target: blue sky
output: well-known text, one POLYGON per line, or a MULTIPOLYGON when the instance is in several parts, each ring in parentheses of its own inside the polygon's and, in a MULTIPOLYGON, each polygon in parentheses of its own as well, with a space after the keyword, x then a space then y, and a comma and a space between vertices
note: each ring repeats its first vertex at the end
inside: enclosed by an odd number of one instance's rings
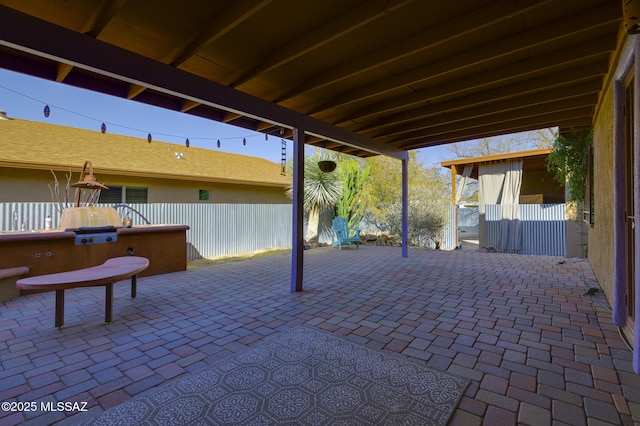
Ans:
MULTIPOLYGON (((193 116, 107 95, 0 69, 0 109, 5 111, 9 117, 100 131, 101 123, 106 123, 107 132, 132 136, 146 140, 147 134, 151 133, 153 140, 178 144, 184 144, 188 137, 190 146, 232 153, 262 157, 279 164, 281 159, 281 139, 271 136, 266 140, 263 134, 245 129, 193 116), (51 110, 48 118, 44 116, 44 108, 47 104, 51 110), (217 148, 217 139, 221 141, 221 147, 217 148), (246 145, 242 144, 244 137, 246 145)), ((427 166, 451 158, 451 154, 443 146, 420 150, 419 157, 427 166)), ((291 142, 287 141, 287 157, 292 155, 291 142)), ((314 148, 307 147, 308 152, 314 148)))

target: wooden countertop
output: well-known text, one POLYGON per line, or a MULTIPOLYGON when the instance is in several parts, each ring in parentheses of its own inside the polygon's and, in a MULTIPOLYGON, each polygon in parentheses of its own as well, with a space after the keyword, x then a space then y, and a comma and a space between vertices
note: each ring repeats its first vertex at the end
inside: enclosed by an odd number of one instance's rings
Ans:
MULTIPOLYGON (((72 231, 65 231, 58 229, 50 230, 24 231, 6 231, 0 232, 0 243, 9 242, 46 240, 59 239, 75 239, 76 233, 72 231)), ((153 224, 151 225, 137 225, 130 228, 121 227, 116 229, 117 233, 123 235, 141 233, 151 233, 183 231, 190 229, 189 225, 169 224, 153 224)))

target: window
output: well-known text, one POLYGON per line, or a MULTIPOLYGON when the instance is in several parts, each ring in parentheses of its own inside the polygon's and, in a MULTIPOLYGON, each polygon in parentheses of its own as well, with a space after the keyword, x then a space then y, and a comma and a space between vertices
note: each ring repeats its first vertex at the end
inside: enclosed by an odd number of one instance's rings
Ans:
POLYGON ((199 191, 199 201, 209 201, 210 199, 210 192, 211 191, 202 189, 200 190, 199 191))
POLYGON ((126 187, 125 192, 125 201, 127 204, 144 203, 148 203, 148 188, 144 187, 126 187))
POLYGON ((108 185, 109 189, 101 191, 98 203, 125 203, 129 204, 142 203, 148 203, 148 188, 144 187, 132 187, 108 185))
POLYGON ((98 202, 101 203, 122 203, 122 198, 123 186, 118 186, 106 185, 110 188, 107 190, 101 190, 98 202))

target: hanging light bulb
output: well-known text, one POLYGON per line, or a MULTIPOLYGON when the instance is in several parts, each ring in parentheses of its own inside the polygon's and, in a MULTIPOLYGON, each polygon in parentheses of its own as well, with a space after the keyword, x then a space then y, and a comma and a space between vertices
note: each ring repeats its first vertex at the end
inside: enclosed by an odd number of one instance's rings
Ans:
POLYGON ((190 146, 190 142, 188 138, 187 138, 185 142, 186 147, 188 148, 190 146))
POLYGON ((280 135, 284 135, 285 131, 284 132, 284 128, 280 128, 280 135))
POLYGON ((47 105, 45 105, 44 110, 44 115, 45 117, 49 117, 50 113, 50 107, 47 105))
POLYGON ((151 143, 152 139, 152 135, 149 133, 148 132, 147 138, 147 142, 150 143, 151 143))
POLYGON ((106 133, 107 127, 106 129, 106 124, 103 122, 101 125, 101 133, 104 134, 106 133))
POLYGON ((243 146, 247 145, 246 144, 246 138, 243 138, 243 146))
POLYGON ((220 148, 221 144, 219 138, 217 141, 217 147, 220 148))

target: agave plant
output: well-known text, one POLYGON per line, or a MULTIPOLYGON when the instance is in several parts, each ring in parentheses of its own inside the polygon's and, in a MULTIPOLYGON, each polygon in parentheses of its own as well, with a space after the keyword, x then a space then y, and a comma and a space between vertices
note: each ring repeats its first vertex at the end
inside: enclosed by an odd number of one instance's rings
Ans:
MULTIPOLYGON (((328 173, 321 171, 318 165, 319 161, 327 159, 326 156, 319 153, 307 156, 304 162, 303 207, 309 216, 308 228, 306 238, 309 241, 318 235, 319 216, 322 211, 333 208, 340 198, 342 194, 342 184, 337 173, 328 173)), ((292 187, 287 190, 287 196, 292 197, 292 187)))

